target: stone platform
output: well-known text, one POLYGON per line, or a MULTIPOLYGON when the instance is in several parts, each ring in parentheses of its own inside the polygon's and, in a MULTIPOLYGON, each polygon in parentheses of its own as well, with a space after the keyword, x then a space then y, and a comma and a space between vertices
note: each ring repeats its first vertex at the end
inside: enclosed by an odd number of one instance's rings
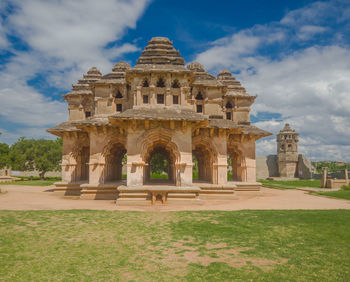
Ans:
POLYGON ((261 189, 261 183, 255 182, 229 182, 226 184, 214 184, 203 182, 197 182, 192 186, 176 186, 163 183, 135 186, 126 186, 126 181, 119 181, 102 184, 91 184, 80 182, 74 183, 56 182, 55 193, 61 194, 67 196, 78 196, 82 199, 111 200, 116 200, 117 205, 142 204, 153 204, 158 201, 164 204, 168 202, 186 201, 188 203, 198 204, 202 199, 208 200, 212 199, 223 200, 237 199, 237 192, 256 192, 260 193, 261 189))
POLYGON ((18 178, 10 176, 0 176, 0 183, 3 182, 7 182, 11 181, 20 180, 20 178, 18 178))

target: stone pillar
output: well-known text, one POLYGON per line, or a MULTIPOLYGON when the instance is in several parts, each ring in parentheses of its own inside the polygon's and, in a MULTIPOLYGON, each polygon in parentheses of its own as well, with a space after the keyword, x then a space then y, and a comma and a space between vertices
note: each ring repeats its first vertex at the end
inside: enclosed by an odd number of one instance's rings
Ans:
POLYGON ((322 169, 322 175, 321 184, 321 188, 326 188, 327 186, 326 187, 327 179, 327 169, 328 168, 324 167, 322 169))
POLYGON ((171 89, 169 88, 167 88, 165 94, 165 106, 170 106, 172 104, 172 100, 171 89))
POLYGON ((127 186, 138 186, 143 185, 144 181, 144 172, 146 164, 142 161, 140 154, 130 155, 128 153, 127 158, 127 186))
POLYGON ((107 143, 107 138, 106 140, 104 133, 100 133, 95 129, 90 132, 90 150, 89 173, 89 184, 103 184, 105 181, 105 166, 106 162, 105 157, 102 152, 107 143))
POLYGON ((143 104, 142 103, 142 95, 141 91, 142 87, 141 86, 137 86, 136 89, 136 103, 134 104, 139 105, 143 104))
POLYGON ((192 161, 192 153, 186 153, 180 152, 181 158, 180 163, 176 164, 176 185, 179 186, 191 186, 192 184, 192 170, 193 166, 192 161))
POLYGON ((217 170, 217 184, 226 184, 227 182, 227 155, 223 155, 218 157, 217 170))
POLYGON ((62 159, 62 163, 61 165, 62 169, 61 173, 62 177, 62 182, 65 182, 70 183, 75 182, 76 174, 77 161, 73 155, 73 150, 76 143, 76 138, 69 134, 65 134, 63 137, 62 159))
POLYGON ((144 178, 145 167, 147 164, 142 160, 141 155, 141 150, 138 144, 138 139, 141 133, 142 132, 135 131, 129 128, 127 138, 127 145, 126 143, 127 151, 127 186, 136 186, 143 185, 145 179, 144 178))
POLYGON ((190 125, 191 124, 187 124, 185 128, 177 127, 172 138, 172 142, 176 144, 178 151, 173 153, 180 154, 176 161, 175 166, 175 177, 177 186, 192 186, 192 144, 191 140, 192 136, 192 129, 190 125))
POLYGON ((227 182, 227 146, 226 133, 224 130, 220 130, 218 136, 212 138, 212 141, 214 146, 217 153, 217 157, 213 165, 213 176, 212 180, 213 184, 226 184, 227 182))
POLYGON ((62 169, 61 176, 62 174, 62 182, 71 183, 75 181, 75 172, 77 164, 75 163, 69 162, 71 163, 67 163, 63 160, 61 165, 62 169))
POLYGON ((149 103, 152 105, 156 105, 157 103, 155 90, 155 86, 154 85, 150 85, 149 88, 150 89, 149 96, 150 96, 149 103))

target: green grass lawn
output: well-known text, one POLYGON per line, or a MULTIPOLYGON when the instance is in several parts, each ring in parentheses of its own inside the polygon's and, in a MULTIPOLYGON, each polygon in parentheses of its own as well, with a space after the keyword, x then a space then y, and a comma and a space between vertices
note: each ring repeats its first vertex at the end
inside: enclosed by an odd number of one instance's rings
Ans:
POLYGON ((337 198, 343 199, 350 200, 350 190, 337 190, 339 191, 335 191, 319 192, 310 192, 310 194, 322 195, 325 196, 337 198))
POLYGON ((257 181, 263 184, 263 186, 272 188, 287 189, 295 189, 299 187, 315 187, 319 188, 321 187, 321 183, 320 180, 302 180, 284 181, 264 180, 259 180, 257 181))
POLYGON ((15 177, 20 179, 15 181, 1 182, 0 185, 19 185, 38 186, 48 186, 52 185, 56 182, 61 181, 61 178, 59 177, 48 177, 41 181, 39 177, 31 177, 31 178, 27 176, 23 177, 20 176, 20 177, 17 176, 15 177))
POLYGON ((18 181, 1 182, 0 185, 19 185, 36 186, 49 186, 54 184, 58 180, 16 180, 18 181))
POLYGON ((256 280, 261 281, 347 281, 350 276, 350 211, 341 210, 321 211, 253 211, 223 212, 175 212, 167 213, 87 211, 0 211, 0 281, 12 280, 29 281, 55 280, 94 281, 108 280, 171 281, 177 280, 202 281, 256 280))

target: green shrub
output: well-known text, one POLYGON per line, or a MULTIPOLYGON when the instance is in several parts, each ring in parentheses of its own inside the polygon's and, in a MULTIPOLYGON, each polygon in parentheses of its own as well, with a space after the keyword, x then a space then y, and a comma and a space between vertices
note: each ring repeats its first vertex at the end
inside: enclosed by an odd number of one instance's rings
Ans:
POLYGON ((350 190, 350 185, 344 185, 340 188, 343 190, 350 190))

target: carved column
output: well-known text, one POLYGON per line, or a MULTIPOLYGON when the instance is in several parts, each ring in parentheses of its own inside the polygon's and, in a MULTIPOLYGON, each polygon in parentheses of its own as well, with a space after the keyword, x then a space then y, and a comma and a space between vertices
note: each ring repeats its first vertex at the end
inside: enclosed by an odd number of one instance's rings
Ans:
POLYGON ((165 94, 165 106, 170 106, 172 104, 172 100, 171 89, 169 88, 167 88, 165 94))
POLYGON ((142 94, 141 90, 142 88, 141 86, 137 86, 136 89, 136 105, 141 105, 142 103, 142 94))
POLYGON ((106 145, 107 141, 102 131, 100 134, 96 128, 90 132, 90 150, 89 173, 89 184, 103 184, 105 181, 105 175, 104 171, 106 162, 105 157, 103 154, 103 150, 106 145))

